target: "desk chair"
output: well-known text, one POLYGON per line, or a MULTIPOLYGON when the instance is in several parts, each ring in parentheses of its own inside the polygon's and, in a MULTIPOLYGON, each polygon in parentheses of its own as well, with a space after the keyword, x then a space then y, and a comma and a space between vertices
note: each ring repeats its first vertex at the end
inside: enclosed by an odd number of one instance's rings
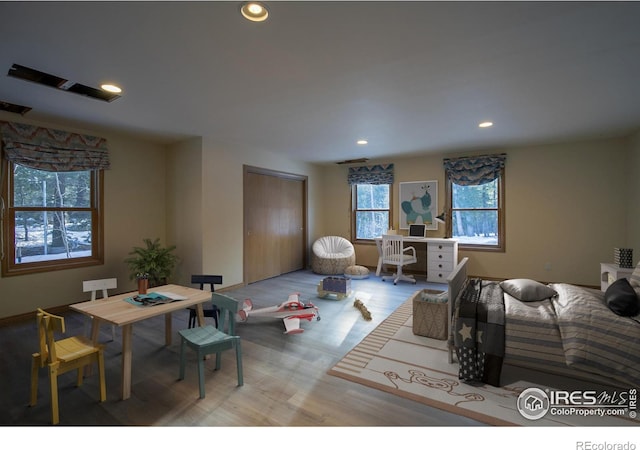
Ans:
POLYGON ((48 374, 50 385, 52 420, 54 425, 59 423, 58 395, 57 377, 66 372, 77 369, 77 387, 83 384, 83 367, 94 362, 98 362, 100 391, 100 401, 104 402, 106 398, 106 386, 105 382, 103 349, 102 345, 93 345, 85 336, 72 337, 56 341, 53 333, 65 333, 64 318, 46 312, 39 308, 36 316, 39 340, 39 353, 32 353, 31 390, 30 406, 35 406, 37 402, 38 378, 38 369, 48 365, 48 374))
MULTIPOLYGON (((200 290, 204 290, 204 285, 209 283, 212 294, 215 291, 214 284, 223 284, 223 277, 219 275, 192 275, 191 280, 191 284, 199 284, 200 290)), ((213 317, 216 327, 218 327, 218 321, 219 311, 214 301, 211 309, 204 309, 204 317, 213 317)), ((197 316, 195 307, 189 307, 189 315, 188 328, 194 328, 196 325, 196 318, 197 316)))
POLYGON ((236 356, 238 386, 243 386, 242 358, 240 337, 235 335, 235 318, 239 308, 238 301, 225 295, 212 293, 212 301, 217 307, 220 313, 217 328, 210 325, 178 331, 181 337, 179 381, 184 379, 186 359, 186 346, 190 347, 195 351, 198 364, 199 394, 201 399, 205 397, 204 378, 204 371, 205 355, 216 353, 216 361, 215 370, 219 370, 221 366, 221 352, 235 348, 236 356), (228 320, 228 333, 224 332, 225 325, 228 320))
MULTIPOLYGON (((117 289, 117 278, 108 278, 110 279, 88 280, 83 282, 83 292, 91 292, 91 301, 95 301, 97 296, 97 292, 101 290, 102 298, 107 299, 108 295, 107 290, 110 289, 117 289)), ((88 335, 88 329, 91 318, 87 316, 85 324, 85 335, 88 335)), ((112 324, 112 340, 115 340, 116 326, 112 324)))
POLYGON ((402 270, 405 265, 417 263, 416 251, 413 246, 404 248, 402 235, 383 235, 382 240, 382 264, 397 266, 397 271, 395 275, 382 277, 382 281, 393 280, 395 286, 398 281, 406 281, 414 283, 415 285, 416 281, 413 276, 404 274, 402 270))

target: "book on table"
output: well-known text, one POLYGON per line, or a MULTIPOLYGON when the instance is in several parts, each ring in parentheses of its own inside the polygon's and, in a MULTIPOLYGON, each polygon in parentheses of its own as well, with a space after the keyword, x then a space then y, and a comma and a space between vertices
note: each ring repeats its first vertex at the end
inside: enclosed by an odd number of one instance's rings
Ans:
POLYGON ((169 303, 186 299, 186 297, 182 296, 169 292, 154 292, 146 294, 140 294, 124 299, 128 302, 139 306, 152 306, 156 305, 169 303))

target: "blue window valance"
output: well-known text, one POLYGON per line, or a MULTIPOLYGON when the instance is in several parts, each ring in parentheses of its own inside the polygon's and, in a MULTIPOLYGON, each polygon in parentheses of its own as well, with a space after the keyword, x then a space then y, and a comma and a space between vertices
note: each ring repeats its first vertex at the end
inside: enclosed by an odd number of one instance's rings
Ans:
POLYGON ((3 157, 9 161, 35 169, 49 171, 75 171, 109 169, 110 164, 106 138, 97 137, 13 122, 0 121, 0 134, 2 142, 3 157))
POLYGON ((465 186, 479 185, 491 182, 500 176, 501 172, 505 165, 506 158, 506 154, 496 154, 494 155, 488 155, 454 158, 444 158, 443 163, 446 175, 454 184, 465 186))
POLYGON ((393 184, 394 180, 394 176, 393 172, 394 166, 393 164, 389 164, 385 165, 375 165, 369 166, 349 167, 348 180, 349 185, 360 184, 372 184, 376 185, 389 184, 393 184))

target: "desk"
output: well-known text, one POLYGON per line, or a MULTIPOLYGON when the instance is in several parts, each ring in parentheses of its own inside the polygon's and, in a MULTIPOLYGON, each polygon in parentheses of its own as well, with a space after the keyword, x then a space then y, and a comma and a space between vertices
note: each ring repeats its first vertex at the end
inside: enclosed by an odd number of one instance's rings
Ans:
MULTIPOLYGON (((447 275, 454 269, 457 264, 458 254, 458 241, 454 239, 403 236, 403 242, 410 243, 426 243, 427 262, 426 277, 428 282, 445 283, 447 275)), ((376 272, 376 276, 379 276, 382 268, 382 237, 377 237, 375 240, 379 256, 376 272)))
POLYGON ((132 328, 134 323, 140 321, 165 314, 165 344, 170 346, 172 337, 171 317, 172 311, 183 310, 190 306, 195 306, 199 325, 204 325, 204 317, 202 304, 207 301, 211 301, 212 292, 176 285, 165 285, 149 289, 149 292, 169 292, 186 298, 187 299, 153 306, 136 306, 124 300, 128 297, 137 295, 137 291, 92 301, 88 301, 71 305, 71 309, 92 317, 92 341, 97 344, 100 323, 104 322, 118 326, 122 328, 122 400, 130 398, 131 390, 132 348, 131 342, 132 338, 132 328))

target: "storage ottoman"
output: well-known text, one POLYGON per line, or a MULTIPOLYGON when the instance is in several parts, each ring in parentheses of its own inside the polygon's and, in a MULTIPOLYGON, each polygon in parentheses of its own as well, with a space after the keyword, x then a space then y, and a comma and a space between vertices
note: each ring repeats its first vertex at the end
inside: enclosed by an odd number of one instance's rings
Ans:
POLYGON ((448 313, 447 292, 427 289, 423 289, 415 292, 411 297, 413 309, 413 334, 441 340, 446 340, 448 337, 448 313))

